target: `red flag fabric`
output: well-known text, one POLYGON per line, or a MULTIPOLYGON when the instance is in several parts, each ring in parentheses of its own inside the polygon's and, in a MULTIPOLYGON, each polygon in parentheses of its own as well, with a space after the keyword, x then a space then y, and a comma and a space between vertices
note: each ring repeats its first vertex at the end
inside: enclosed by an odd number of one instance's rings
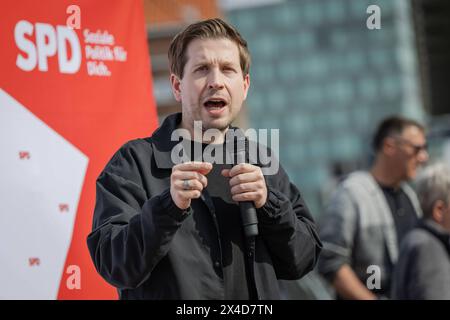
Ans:
POLYGON ((90 258, 85 240, 90 231, 95 200, 95 179, 115 151, 128 140, 150 135, 157 126, 156 106, 152 94, 151 72, 142 0, 2 0, 0 4, 0 143, 2 154, 0 166, 4 172, 0 181, 0 196, 2 200, 0 223, 4 231, 0 234, 2 270, 0 274, 0 299, 117 299, 117 292, 98 275, 90 258))

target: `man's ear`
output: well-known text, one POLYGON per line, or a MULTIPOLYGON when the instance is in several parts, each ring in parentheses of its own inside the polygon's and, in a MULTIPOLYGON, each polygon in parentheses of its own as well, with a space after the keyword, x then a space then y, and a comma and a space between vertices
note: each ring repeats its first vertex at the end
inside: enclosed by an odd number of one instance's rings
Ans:
POLYGON ((442 200, 438 200, 434 203, 432 211, 433 218, 436 222, 441 223, 443 222, 445 208, 445 204, 442 200))
POLYGON ((178 76, 172 73, 170 76, 170 80, 173 94, 177 102, 181 102, 181 89, 180 91, 181 82, 178 76))
POLYGON ((246 100, 246 99, 250 85, 250 75, 248 74, 244 76, 244 100, 246 100))
POLYGON ((383 140, 382 144, 382 148, 383 152, 387 155, 391 155, 395 153, 396 146, 395 148, 395 145, 396 143, 393 137, 387 137, 383 140))

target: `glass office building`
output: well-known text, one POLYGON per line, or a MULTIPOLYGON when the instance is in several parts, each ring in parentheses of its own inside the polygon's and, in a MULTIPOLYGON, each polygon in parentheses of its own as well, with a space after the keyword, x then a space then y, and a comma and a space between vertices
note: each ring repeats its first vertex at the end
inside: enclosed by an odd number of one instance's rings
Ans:
POLYGON ((229 10, 226 14, 227 19, 236 26, 248 41, 252 57, 251 78, 251 90, 247 101, 249 128, 280 128, 280 158, 288 174, 300 188, 315 216, 320 215, 334 175, 367 166, 370 158, 370 141, 373 131, 380 119, 390 114, 401 114, 424 122, 426 116, 421 100, 415 39, 410 1, 374 0, 295 0, 289 1, 277 1, 273 4, 229 10), (380 29, 369 29, 366 23, 371 14, 367 12, 368 6, 376 4, 380 9, 380 29))

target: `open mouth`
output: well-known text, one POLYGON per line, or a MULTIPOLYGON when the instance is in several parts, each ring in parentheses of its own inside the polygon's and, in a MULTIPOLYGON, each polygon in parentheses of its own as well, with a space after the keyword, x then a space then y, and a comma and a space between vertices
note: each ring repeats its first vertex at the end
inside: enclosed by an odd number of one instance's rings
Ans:
POLYGON ((204 106, 209 110, 213 111, 214 110, 220 110, 227 105, 226 101, 222 99, 208 99, 208 100, 204 102, 204 106))
POLYGON ((205 109, 211 117, 220 117, 226 109, 226 107, 228 104, 226 100, 222 98, 218 98, 212 97, 208 99, 203 103, 205 109))

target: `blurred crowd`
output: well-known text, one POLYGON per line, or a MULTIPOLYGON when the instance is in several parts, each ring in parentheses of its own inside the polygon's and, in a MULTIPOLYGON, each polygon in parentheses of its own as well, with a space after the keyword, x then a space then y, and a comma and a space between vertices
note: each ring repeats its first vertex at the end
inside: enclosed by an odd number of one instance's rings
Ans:
MULTIPOLYGON (((312 293, 316 298, 357 299, 450 299, 450 170, 447 164, 441 162, 429 163, 426 128, 416 121, 398 116, 391 116, 381 122, 373 135, 372 146, 374 153, 374 162, 368 170, 356 171, 342 177, 332 190, 324 212, 319 221, 320 234, 324 247, 317 266, 317 273, 303 281, 303 287, 317 288, 324 282, 327 295, 312 293)), ((286 293, 299 296, 292 285, 282 283, 286 293)), ((300 290, 307 299, 309 294, 300 290)))

